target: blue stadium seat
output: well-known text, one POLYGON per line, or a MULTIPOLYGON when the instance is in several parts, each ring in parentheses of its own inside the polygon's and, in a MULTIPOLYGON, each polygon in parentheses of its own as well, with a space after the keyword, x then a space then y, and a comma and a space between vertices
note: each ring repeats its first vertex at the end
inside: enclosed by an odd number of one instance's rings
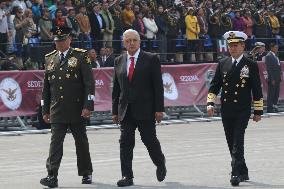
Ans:
POLYGON ((204 40, 204 47, 212 47, 213 45, 211 37, 207 34, 205 35, 204 36, 205 39, 204 40))
POLYGON ((185 47, 185 40, 182 34, 181 33, 177 36, 176 43, 176 47, 179 48, 185 47))

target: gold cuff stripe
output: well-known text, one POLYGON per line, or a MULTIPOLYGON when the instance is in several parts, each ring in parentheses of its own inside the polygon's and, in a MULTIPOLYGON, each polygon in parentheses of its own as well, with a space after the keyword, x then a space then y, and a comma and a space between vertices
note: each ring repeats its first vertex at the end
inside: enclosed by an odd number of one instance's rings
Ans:
POLYGON ((216 96, 214 93, 208 93, 207 100, 207 102, 215 102, 216 96))
POLYGON ((263 109, 263 98, 259 99, 261 100, 255 101, 254 102, 254 110, 258 110, 262 111, 263 109))

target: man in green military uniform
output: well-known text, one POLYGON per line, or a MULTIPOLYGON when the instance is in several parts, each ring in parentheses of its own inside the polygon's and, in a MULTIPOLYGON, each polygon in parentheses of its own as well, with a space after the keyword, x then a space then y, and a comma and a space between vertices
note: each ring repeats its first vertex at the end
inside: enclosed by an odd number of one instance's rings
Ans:
POLYGON ((207 111, 209 116, 214 115, 214 103, 217 95, 218 95, 221 88, 221 108, 222 120, 227 142, 232 159, 231 163, 232 169, 230 182, 232 186, 238 186, 240 182, 249 180, 248 169, 245 162, 244 153, 244 136, 251 113, 251 103, 253 98, 254 106, 254 113, 253 120, 257 122, 261 120, 261 115, 263 112, 263 98, 258 67, 256 63, 243 55, 245 47, 245 41, 248 37, 245 33, 237 31, 229 31, 224 34, 224 38, 227 40, 230 56, 220 61, 218 65, 208 93, 207 102, 207 111))
POLYGON ((45 68, 44 84, 41 105, 42 103, 43 117, 44 121, 51 124, 51 134, 52 132, 49 154, 46 164, 48 175, 47 177, 40 180, 41 184, 52 188, 58 186, 58 182, 57 177, 59 168, 63 153, 63 143, 68 127, 70 130, 75 140, 77 159, 78 174, 83 177, 82 184, 92 184, 92 165, 90 156, 88 139, 86 133, 86 121, 90 116, 93 109, 94 89, 94 83, 91 65, 86 50, 80 49, 74 49, 70 47, 72 38, 70 35, 70 28, 54 28, 53 31, 56 50, 50 53, 45 56, 46 63, 45 68))

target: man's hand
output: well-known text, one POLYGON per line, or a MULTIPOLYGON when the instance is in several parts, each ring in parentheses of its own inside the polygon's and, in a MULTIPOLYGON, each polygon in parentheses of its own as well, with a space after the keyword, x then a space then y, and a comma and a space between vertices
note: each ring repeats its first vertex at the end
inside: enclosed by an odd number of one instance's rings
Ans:
POLYGON ((207 113, 209 117, 212 117, 214 114, 214 107, 208 107, 207 109, 207 113))
POLYGON ((113 123, 118 125, 119 123, 118 115, 113 115, 112 117, 113 123))
POLYGON ((50 123, 50 114, 45 114, 44 116, 43 114, 43 119, 45 123, 50 123))
POLYGON ((85 108, 82 110, 81 116, 85 118, 85 119, 89 119, 91 114, 91 111, 85 108))
POLYGON ((156 112, 155 114, 155 118, 158 123, 160 123, 163 117, 163 112, 156 112))
POLYGON ((253 121, 257 122, 261 120, 261 115, 254 115, 253 117, 253 121))

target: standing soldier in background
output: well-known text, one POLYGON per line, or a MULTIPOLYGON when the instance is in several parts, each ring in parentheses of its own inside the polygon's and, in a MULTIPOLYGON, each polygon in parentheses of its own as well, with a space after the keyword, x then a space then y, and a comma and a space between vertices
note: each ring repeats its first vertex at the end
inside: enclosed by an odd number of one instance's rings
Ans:
POLYGON ((279 47, 275 43, 271 43, 270 46, 270 51, 265 57, 265 62, 268 75, 268 85, 267 104, 267 112, 269 113, 278 112, 278 108, 277 106, 279 95, 280 90, 281 74, 281 65, 278 57, 277 56, 278 49, 279 47))
POLYGON ((90 156, 88 139, 86 133, 85 122, 90 116, 93 109, 94 87, 94 83, 91 66, 86 50, 80 49, 74 49, 70 47, 71 41, 70 28, 62 27, 64 28, 54 28, 52 32, 53 32, 56 48, 57 49, 45 56, 46 66, 44 80, 42 107, 43 111, 43 118, 46 123, 51 123, 51 140, 49 154, 46 164, 48 175, 47 177, 40 180, 41 185, 52 187, 58 187, 58 171, 63 154, 63 143, 67 130, 70 129, 75 141, 76 148, 78 172, 79 176, 83 176, 82 184, 92 184, 92 165, 90 156))
POLYGON ((261 116, 263 112, 263 98, 259 73, 257 64, 243 55, 245 47, 245 41, 248 37, 245 33, 238 31, 229 31, 224 34, 224 38, 227 40, 229 52, 231 56, 220 61, 218 65, 208 93, 207 102, 207 111, 209 116, 213 116, 214 112, 214 103, 217 95, 218 95, 221 88, 221 108, 222 120, 227 142, 232 159, 231 163, 232 169, 230 182, 232 186, 238 186, 240 182, 249 180, 248 169, 245 162, 244 153, 244 136, 251 113, 251 108, 252 96, 253 94, 254 112, 253 120, 257 122, 261 120, 261 116))
POLYGON ((248 54, 249 58, 250 58, 255 61, 263 61, 265 56, 266 56, 267 52, 266 51, 265 44, 262 42, 257 42, 256 41, 255 46, 248 54))

